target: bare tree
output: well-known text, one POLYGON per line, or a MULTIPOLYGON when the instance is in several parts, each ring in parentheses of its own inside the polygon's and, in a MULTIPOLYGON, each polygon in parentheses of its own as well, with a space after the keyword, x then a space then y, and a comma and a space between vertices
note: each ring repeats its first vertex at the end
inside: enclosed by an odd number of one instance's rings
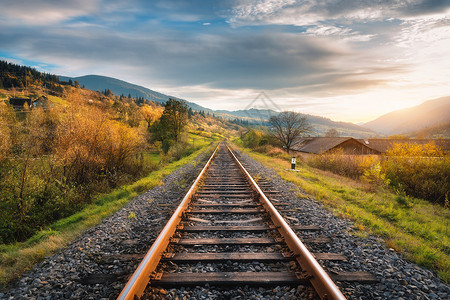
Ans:
POLYGON ((325 137, 339 137, 339 132, 335 129, 334 128, 330 128, 330 130, 329 128, 325 134, 325 137))
POLYGON ((299 138, 304 134, 311 132, 312 128, 307 120, 307 118, 298 113, 291 111, 285 111, 276 116, 272 116, 269 121, 272 126, 272 130, 274 137, 280 141, 286 151, 289 152, 295 140, 299 138))

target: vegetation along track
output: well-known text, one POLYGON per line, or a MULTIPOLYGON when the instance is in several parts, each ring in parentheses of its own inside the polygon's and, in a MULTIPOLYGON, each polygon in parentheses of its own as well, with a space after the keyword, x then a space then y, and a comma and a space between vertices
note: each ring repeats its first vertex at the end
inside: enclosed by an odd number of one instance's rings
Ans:
MULTIPOLYGON (((364 272, 337 273, 328 275, 316 260, 345 260, 344 256, 337 253, 310 253, 303 243, 328 242, 325 238, 300 241, 295 231, 321 230, 316 226, 295 226, 289 227, 277 210, 287 210, 289 203, 284 203, 268 198, 225 143, 218 146, 177 209, 120 294, 118 299, 133 299, 144 294, 151 295, 151 287, 173 287, 205 285, 218 287, 244 285, 262 286, 273 285, 312 285, 318 296, 323 299, 346 299, 332 281, 373 281, 373 276, 364 272), (215 268, 206 268, 207 272, 198 272, 201 264, 208 266, 215 263, 215 268), (236 264, 247 266, 246 271, 235 272, 236 264)), ((268 196, 275 195, 276 191, 267 191, 268 196)))

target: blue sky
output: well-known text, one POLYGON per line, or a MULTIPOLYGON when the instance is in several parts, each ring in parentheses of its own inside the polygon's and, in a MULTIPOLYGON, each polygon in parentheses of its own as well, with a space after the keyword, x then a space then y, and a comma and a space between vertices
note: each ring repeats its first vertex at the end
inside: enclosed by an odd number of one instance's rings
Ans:
POLYGON ((450 0, 425 1, 421 0, 390 1, 302 0, 159 1, 119 0, 108 1, 99 0, 0 0, 0 57, 18 63, 33 66, 42 71, 69 76, 96 74, 113 77, 186 99, 213 109, 244 109, 262 90, 282 109, 291 110, 324 116, 337 120, 358 122, 370 120, 386 112, 418 104, 424 101, 450 94, 450 0))

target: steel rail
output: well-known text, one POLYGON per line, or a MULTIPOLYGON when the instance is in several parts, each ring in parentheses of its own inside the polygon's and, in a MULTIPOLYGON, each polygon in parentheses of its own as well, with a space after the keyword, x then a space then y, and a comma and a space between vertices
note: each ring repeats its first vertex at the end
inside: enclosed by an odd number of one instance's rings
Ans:
POLYGON ((146 287, 162 256, 162 254, 165 250, 177 228, 182 218, 183 213, 189 204, 194 193, 199 183, 210 164, 218 149, 220 144, 216 148, 206 164, 176 210, 157 238, 154 243, 141 262, 138 267, 129 280, 117 299, 123 300, 128 299, 135 299, 135 296, 141 297, 146 287))
POLYGON ((239 161, 228 145, 227 147, 232 156, 241 170, 250 182, 253 189, 257 192, 264 207, 269 214, 272 220, 283 237, 290 250, 294 252, 297 260, 303 270, 307 272, 310 277, 308 278, 321 299, 346 299, 329 276, 319 264, 312 254, 308 250, 295 233, 286 222, 274 206, 259 187, 255 181, 239 161))

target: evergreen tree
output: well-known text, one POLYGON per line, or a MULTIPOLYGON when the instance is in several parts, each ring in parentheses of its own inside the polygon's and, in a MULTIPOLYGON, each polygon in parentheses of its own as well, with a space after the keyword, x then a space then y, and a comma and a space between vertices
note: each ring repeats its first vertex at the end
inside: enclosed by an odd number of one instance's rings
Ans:
POLYGON ((187 105, 184 102, 173 99, 169 99, 165 104, 163 113, 159 121, 153 123, 150 130, 152 132, 154 140, 159 140, 163 142, 166 140, 171 140, 178 141, 181 134, 182 130, 187 123, 188 115, 187 105))

